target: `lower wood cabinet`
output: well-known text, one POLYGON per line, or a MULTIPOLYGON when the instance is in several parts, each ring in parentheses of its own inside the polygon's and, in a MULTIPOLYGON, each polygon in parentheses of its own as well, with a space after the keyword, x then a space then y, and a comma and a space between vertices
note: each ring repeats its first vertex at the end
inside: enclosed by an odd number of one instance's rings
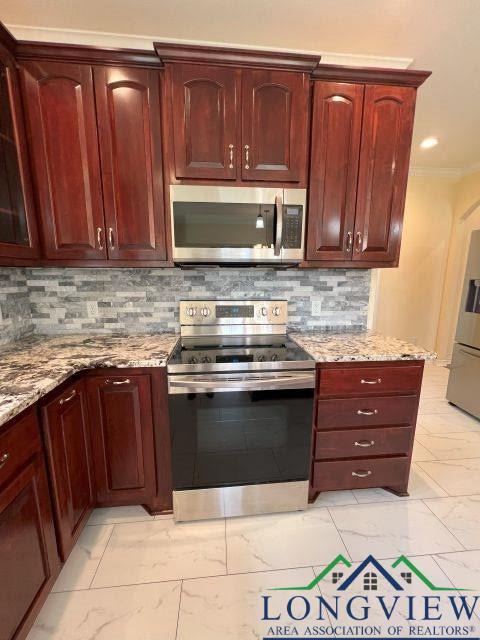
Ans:
POLYGON ((1 571, 0 608, 0 640, 24 639, 58 574, 59 568, 53 521, 39 429, 34 411, 8 425, 7 430, 0 430, 0 562, 1 571))
POLYGON ((96 483, 96 501, 98 505, 109 506, 127 504, 150 504, 156 493, 155 452, 150 374, 128 374, 122 375, 115 374, 89 377, 86 382, 88 391, 94 468, 96 483))
POLYGON ((423 361, 324 363, 317 365, 316 407, 313 426, 310 501, 314 500, 320 492, 325 491, 375 487, 383 487, 399 495, 408 495, 408 483, 423 371, 423 361))
POLYGON ((93 508, 95 498, 91 468, 91 458, 86 395, 84 382, 80 381, 68 386, 65 390, 43 407, 43 426, 48 464, 49 466, 59 546, 62 560, 66 560, 93 508))

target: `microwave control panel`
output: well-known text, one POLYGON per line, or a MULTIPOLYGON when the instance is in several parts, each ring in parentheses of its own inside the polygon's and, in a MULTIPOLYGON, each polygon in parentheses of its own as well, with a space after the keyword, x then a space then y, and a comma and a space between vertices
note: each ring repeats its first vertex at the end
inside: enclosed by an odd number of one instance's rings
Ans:
POLYGON ((295 249, 301 247, 302 235, 303 207, 300 205, 284 205, 283 218, 282 247, 286 249, 295 249))

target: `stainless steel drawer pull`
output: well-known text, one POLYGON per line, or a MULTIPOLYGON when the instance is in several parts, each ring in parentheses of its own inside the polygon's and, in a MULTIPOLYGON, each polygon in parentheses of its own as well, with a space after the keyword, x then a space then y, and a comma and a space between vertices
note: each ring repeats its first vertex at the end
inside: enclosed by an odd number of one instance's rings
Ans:
POLYGON ((11 455, 7 452, 0 456, 0 469, 4 467, 10 456, 11 455))
POLYGON ((97 227, 97 242, 99 250, 103 250, 104 248, 102 241, 102 229, 101 227, 97 227))
POLYGON ((375 441, 371 440, 370 441, 366 440, 363 440, 359 441, 355 441, 354 444, 355 446, 362 447, 370 447, 374 445, 375 443, 375 441))
POLYGON ((372 473, 373 472, 369 470, 363 471, 364 470, 361 470, 357 471, 353 471, 352 474, 353 477, 364 478, 365 478, 371 475, 372 473))
POLYGON ((380 384, 382 381, 381 377, 373 380, 367 380, 362 378, 361 380, 361 384, 367 384, 371 385, 380 384))
POLYGON ((234 157, 234 146, 233 144, 229 144, 229 159, 230 161, 229 165, 229 169, 233 169, 234 167, 233 161, 234 157))
POLYGON ((123 380, 116 380, 106 379, 105 382, 106 384, 119 385, 130 384, 130 380, 131 379, 127 378, 123 380))
POLYGON ((73 390, 71 394, 66 398, 62 398, 59 402, 60 405, 62 405, 70 401, 74 398, 76 394, 76 390, 73 390))
POLYGON ((111 227, 109 227, 108 232, 108 236, 109 240, 110 248, 113 249, 115 248, 114 239, 114 235, 113 228, 111 227))
POLYGON ((250 149, 249 145, 244 145, 245 153, 245 163, 244 168, 248 170, 250 168, 249 163, 249 149, 250 149))
POLYGON ((366 410, 358 409, 357 411, 357 415, 363 415, 370 416, 379 414, 377 409, 370 410, 366 410))

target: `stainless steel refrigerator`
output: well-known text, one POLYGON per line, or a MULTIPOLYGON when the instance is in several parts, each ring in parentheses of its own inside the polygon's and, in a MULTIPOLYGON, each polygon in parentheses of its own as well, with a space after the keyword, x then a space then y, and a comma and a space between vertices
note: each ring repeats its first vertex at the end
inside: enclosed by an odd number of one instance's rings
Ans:
POLYGON ((447 392, 447 400, 480 419, 480 229, 472 233, 457 327, 450 374, 447 392))

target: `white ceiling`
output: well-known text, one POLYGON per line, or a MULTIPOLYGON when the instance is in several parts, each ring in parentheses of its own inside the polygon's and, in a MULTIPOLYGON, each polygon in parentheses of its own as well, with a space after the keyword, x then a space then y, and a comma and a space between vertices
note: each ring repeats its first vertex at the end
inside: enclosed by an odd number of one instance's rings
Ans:
MULTIPOLYGON (((133 41, 123 36, 148 36, 153 39, 179 39, 311 51, 413 59, 411 67, 430 70, 434 73, 419 90, 412 156, 412 165, 464 170, 480 162, 480 0, 1 0, 0 19, 19 37, 76 42, 92 41, 92 34, 75 33, 81 30, 123 35, 115 39, 116 46, 132 46, 133 41), (426 136, 437 136, 441 144, 430 150, 420 150, 418 143, 426 136), (19 26, 75 30, 63 33, 23 29, 19 26)), ((139 46, 148 47, 149 41, 142 40, 139 46)))

